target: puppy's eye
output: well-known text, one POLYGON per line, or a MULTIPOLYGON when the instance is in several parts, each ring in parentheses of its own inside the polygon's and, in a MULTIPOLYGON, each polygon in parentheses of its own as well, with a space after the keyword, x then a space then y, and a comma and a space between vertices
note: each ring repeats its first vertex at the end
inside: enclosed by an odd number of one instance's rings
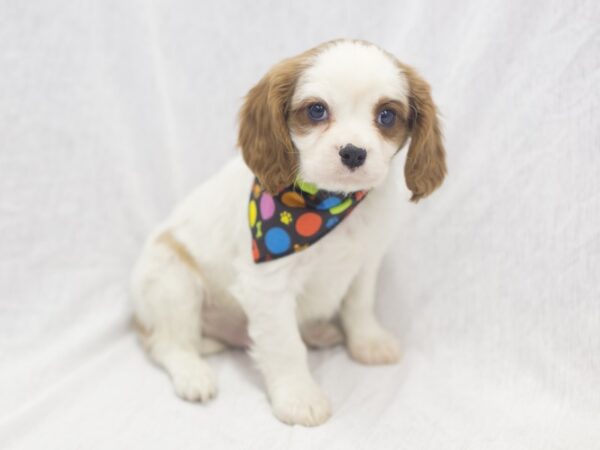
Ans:
POLYGON ((377 118, 377 122, 382 126, 387 128, 393 126, 394 122, 395 122, 396 114, 393 110, 389 109, 383 109, 379 114, 377 118))
POLYGON ((322 121, 326 119, 328 115, 326 107, 323 104, 319 103, 314 103, 308 107, 308 114, 311 119, 315 121, 322 121))

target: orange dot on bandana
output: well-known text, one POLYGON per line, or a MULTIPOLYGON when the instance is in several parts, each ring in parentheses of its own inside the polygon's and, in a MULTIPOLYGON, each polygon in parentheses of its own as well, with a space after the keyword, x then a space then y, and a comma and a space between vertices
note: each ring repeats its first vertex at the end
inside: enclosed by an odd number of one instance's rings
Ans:
POLYGON ((297 208, 305 206, 305 201, 303 197, 299 193, 295 192, 287 192, 282 195, 281 200, 283 204, 289 207, 297 208))
POLYGON ((258 261, 260 254, 257 244, 255 240, 252 240, 252 252, 254 261, 258 261))
POLYGON ((299 216, 296 222, 296 230, 299 235, 306 237, 312 236, 318 232, 322 224, 322 220, 320 216, 315 213, 309 212, 303 214, 299 216))

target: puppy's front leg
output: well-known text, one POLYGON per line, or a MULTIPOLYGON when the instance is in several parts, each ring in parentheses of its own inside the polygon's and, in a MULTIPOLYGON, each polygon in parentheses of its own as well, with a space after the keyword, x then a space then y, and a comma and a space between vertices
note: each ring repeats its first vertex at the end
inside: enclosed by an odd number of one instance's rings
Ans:
POLYGON ((253 283, 252 289, 244 289, 240 301, 248 318, 248 329, 252 342, 251 355, 256 362, 264 377, 274 414, 284 423, 312 426, 324 423, 331 414, 330 403, 309 372, 307 361, 307 351, 298 329, 295 298, 284 289, 272 289, 272 283, 267 282, 261 285, 253 283))
POLYGON ((340 313, 341 322, 345 332, 348 350, 352 357, 359 362, 370 365, 379 364, 390 364, 398 362, 400 358, 400 352, 397 340, 393 335, 383 328, 375 316, 374 307, 377 274, 380 264, 380 260, 368 262, 359 273, 353 282, 344 300, 340 313))

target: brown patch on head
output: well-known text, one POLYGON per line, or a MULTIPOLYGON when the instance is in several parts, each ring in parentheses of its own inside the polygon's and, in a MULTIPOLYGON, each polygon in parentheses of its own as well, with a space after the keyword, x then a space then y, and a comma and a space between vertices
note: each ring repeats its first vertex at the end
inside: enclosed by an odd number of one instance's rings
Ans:
POLYGON ((261 184, 268 192, 275 193, 294 181, 298 165, 298 156, 289 133, 288 122, 291 111, 291 101, 297 81, 301 73, 310 63, 311 59, 324 46, 320 46, 299 55, 285 60, 274 66, 248 93, 239 115, 240 124, 238 140, 245 162, 258 178, 261 184))
POLYGON ((410 132, 411 141, 405 165, 405 177, 407 186, 413 193, 411 200, 415 202, 427 196, 441 184, 447 172, 445 158, 445 151, 442 140, 442 135, 438 121, 437 112, 431 96, 430 87, 411 67, 398 62, 399 67, 406 77, 409 84, 409 97, 410 109, 408 117, 408 125, 410 132))
POLYGON ((399 101, 387 98, 383 98, 378 101, 373 110, 374 124, 384 138, 396 144, 398 150, 400 150, 404 145, 409 136, 408 119, 408 107, 399 101), (394 112, 395 116, 395 120, 391 126, 384 126, 378 123, 378 115, 385 110, 390 110, 394 112))

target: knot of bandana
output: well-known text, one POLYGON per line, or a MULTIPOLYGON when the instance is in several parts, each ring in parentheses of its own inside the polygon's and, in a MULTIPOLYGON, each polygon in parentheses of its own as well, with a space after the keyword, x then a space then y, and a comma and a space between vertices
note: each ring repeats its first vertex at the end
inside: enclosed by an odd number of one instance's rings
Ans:
POLYGON ((249 224, 252 236, 252 255, 256 263, 270 261, 302 250, 313 244, 331 231, 344 220, 366 195, 367 191, 360 191, 345 195, 322 190, 311 184, 299 181, 272 196, 262 188, 256 178, 253 183, 249 202, 248 213, 249 224))

